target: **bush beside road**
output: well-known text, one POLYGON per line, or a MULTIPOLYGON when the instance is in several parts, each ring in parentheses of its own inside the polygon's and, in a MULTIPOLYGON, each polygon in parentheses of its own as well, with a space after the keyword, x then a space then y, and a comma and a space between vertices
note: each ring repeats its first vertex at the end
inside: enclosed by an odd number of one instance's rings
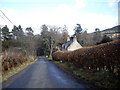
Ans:
POLYGON ((72 72, 75 76, 81 77, 86 79, 87 80, 91 82, 95 82, 95 85, 106 88, 111 88, 120 87, 119 84, 120 84, 119 80, 120 80, 120 61, 120 40, 117 40, 110 42, 94 46, 88 47, 83 47, 83 48, 72 51, 61 51, 54 52, 52 58, 53 56, 54 63, 68 71, 72 72), (67 54, 65 53, 67 52, 67 54), (76 68, 73 68, 74 67, 76 68))

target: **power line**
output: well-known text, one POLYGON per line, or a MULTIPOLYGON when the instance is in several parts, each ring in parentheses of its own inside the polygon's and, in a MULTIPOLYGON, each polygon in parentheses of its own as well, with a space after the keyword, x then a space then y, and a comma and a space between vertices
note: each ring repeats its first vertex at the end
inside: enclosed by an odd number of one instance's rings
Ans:
MULTIPOLYGON (((14 25, 10 19, 1 11, 3 10, 0 10, 2 14, 6 17, 11 24, 14 25)), ((0 16, 1 16, 1 15, 0 14, 0 16)), ((2 18, 3 18, 3 17, 2 16, 2 18)))
MULTIPOLYGON (((7 23, 10 21, 7 21, 1 14, 0 17, 7 23)), ((10 23, 9 22, 9 24, 10 24, 10 23)), ((4 25, 3 24, 3 26, 4 26, 4 25)), ((0 25, 0 27, 1 27, 1 26, 0 25)))
POLYGON ((1 15, 0 16, 1 18, 6 21, 1 15))

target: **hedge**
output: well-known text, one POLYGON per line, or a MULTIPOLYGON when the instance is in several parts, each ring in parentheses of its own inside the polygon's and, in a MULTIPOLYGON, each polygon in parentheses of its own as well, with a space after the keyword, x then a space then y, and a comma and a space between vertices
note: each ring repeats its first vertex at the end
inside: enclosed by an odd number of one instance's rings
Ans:
POLYGON ((120 40, 116 40, 111 42, 110 42, 94 46, 89 47, 85 47, 72 51, 58 51, 54 52, 52 56, 53 56, 53 60, 57 60, 66 61, 72 62, 75 66, 79 68, 79 67, 92 69, 96 70, 100 69, 99 70, 103 69, 101 70, 107 70, 111 72, 115 72, 115 73, 120 74, 120 40), (116 69, 116 72, 115 71, 116 69))

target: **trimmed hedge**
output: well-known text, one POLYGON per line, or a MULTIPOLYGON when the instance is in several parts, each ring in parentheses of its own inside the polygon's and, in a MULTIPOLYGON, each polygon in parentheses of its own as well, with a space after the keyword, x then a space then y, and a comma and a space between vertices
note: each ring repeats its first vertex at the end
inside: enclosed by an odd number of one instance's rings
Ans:
POLYGON ((68 56, 71 51, 57 51, 53 53, 52 56, 53 60, 60 61, 60 60, 63 61, 68 61, 68 56))
POLYGON ((114 73, 120 74, 120 40, 116 40, 111 42, 110 42, 94 46, 89 47, 85 47, 72 51, 60 51, 54 52, 52 56, 53 56, 53 60, 59 60, 72 62, 75 66, 79 68, 79 67, 92 69, 97 70, 97 69, 102 70, 100 69, 105 70, 107 70, 111 72, 114 72, 115 70, 118 71, 114 73))

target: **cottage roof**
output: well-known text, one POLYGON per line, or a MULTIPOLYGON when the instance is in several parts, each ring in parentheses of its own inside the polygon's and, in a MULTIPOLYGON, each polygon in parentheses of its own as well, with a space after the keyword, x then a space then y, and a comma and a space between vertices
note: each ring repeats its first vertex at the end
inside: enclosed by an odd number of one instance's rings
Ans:
POLYGON ((70 41, 68 41, 62 45, 62 50, 73 50, 83 47, 77 42, 77 38, 76 37, 72 37, 71 36, 70 41))
POLYGON ((65 45, 68 46, 72 43, 73 43, 73 40, 66 42, 65 45))

